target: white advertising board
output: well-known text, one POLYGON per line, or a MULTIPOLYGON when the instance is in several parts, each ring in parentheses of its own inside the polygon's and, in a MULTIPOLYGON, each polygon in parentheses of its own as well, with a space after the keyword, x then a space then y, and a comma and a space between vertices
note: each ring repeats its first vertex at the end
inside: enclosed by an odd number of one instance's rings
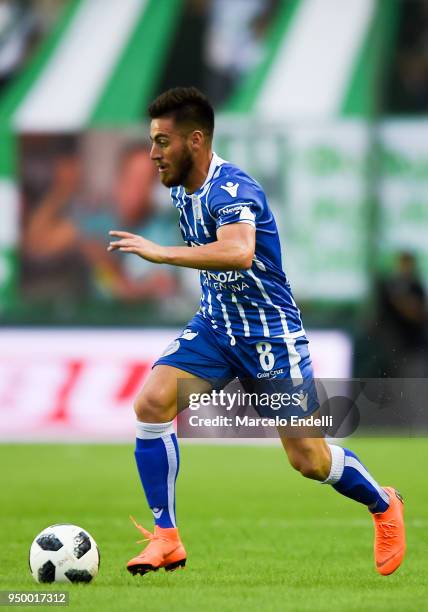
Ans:
MULTIPOLYGON (((134 424, 133 401, 150 370, 152 363, 178 334, 178 330, 72 330, 46 329, 28 330, 20 329, 8 330, 0 330, 0 441, 66 441, 131 441, 134 437, 134 424)), ((337 331, 308 331, 316 377, 346 378, 350 375, 351 359, 351 343, 346 335, 337 331)))

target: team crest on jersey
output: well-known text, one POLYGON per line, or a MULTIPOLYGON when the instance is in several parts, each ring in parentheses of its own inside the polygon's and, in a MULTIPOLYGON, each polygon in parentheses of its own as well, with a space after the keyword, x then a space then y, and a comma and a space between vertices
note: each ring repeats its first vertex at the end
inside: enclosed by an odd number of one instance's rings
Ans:
POLYGON ((228 181, 225 185, 221 185, 220 188, 228 192, 231 197, 236 197, 239 185, 239 183, 238 182, 234 184, 230 181, 228 181))

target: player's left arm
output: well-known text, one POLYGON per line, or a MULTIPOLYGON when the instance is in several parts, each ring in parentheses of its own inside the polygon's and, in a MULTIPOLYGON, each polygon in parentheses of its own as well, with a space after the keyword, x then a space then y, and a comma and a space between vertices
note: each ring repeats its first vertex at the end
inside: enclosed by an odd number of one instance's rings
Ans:
POLYGON ((225 225, 217 229, 217 241, 211 243, 190 248, 183 246, 162 246, 137 235, 121 231, 110 231, 110 236, 120 239, 109 243, 108 251, 118 250, 124 252, 133 253, 153 263, 166 264, 205 270, 236 270, 247 269, 251 267, 255 251, 255 229, 251 224, 238 222, 225 225))

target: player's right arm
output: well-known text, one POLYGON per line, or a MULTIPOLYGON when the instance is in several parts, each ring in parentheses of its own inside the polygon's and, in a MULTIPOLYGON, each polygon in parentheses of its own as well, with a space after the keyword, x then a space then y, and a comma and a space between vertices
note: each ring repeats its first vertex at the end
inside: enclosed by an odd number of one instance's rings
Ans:
POLYGON ((162 246, 139 236, 126 232, 111 230, 110 235, 120 240, 110 242, 109 251, 118 250, 124 252, 133 253, 153 263, 166 264, 197 269, 214 270, 236 270, 247 269, 251 267, 255 251, 255 227, 246 223, 233 223, 217 228, 217 241, 204 245, 196 246, 190 249, 184 246, 162 246))

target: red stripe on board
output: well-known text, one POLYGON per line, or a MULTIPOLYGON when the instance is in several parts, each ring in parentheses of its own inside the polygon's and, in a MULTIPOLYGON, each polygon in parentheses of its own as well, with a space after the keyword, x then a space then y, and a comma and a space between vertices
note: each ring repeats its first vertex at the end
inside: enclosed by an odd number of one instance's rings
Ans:
POLYGON ((116 401, 124 402, 133 400, 138 392, 150 366, 149 362, 137 362, 130 365, 129 371, 123 383, 120 387, 115 397, 116 401))
POLYGON ((49 422, 58 421, 65 422, 68 418, 68 402, 74 387, 75 387, 83 368, 83 363, 82 359, 77 361, 71 361, 66 363, 66 375, 65 380, 58 392, 56 399, 54 408, 52 412, 48 417, 49 422))

